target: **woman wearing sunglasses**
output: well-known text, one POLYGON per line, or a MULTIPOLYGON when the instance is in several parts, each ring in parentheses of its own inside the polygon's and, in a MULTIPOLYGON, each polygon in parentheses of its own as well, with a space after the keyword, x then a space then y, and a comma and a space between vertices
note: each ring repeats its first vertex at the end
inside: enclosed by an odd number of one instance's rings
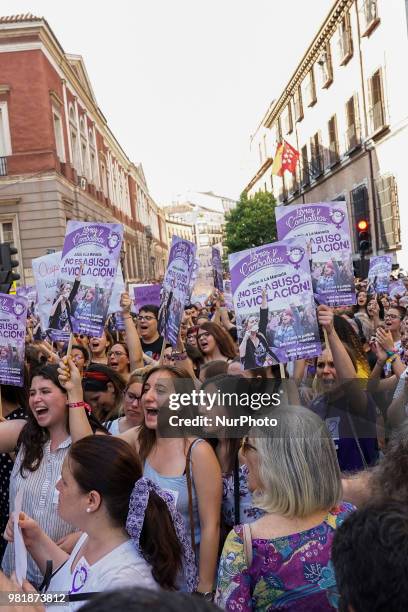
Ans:
POLYGON ((329 589, 335 588, 335 578, 330 559, 331 546, 335 530, 355 507, 341 501, 342 492, 339 466, 333 441, 325 425, 317 415, 302 407, 279 407, 273 412, 278 424, 273 428, 251 431, 249 438, 244 438, 242 450, 249 471, 248 484, 253 493, 254 503, 266 513, 250 525, 237 525, 227 538, 220 561, 215 603, 228 610, 237 609, 243 611, 280 609, 298 611, 315 610, 321 612, 335 609, 330 600, 329 589))

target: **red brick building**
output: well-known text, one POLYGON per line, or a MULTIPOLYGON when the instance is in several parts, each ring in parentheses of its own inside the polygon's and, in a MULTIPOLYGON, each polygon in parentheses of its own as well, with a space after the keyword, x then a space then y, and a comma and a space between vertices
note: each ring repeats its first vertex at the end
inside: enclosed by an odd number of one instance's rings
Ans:
POLYGON ((29 284, 32 280, 31 259, 62 248, 67 220, 122 222, 125 229, 124 262, 127 278, 135 281, 157 279, 163 275, 167 256, 165 216, 149 195, 142 167, 130 161, 110 130, 97 102, 81 56, 66 54, 46 21, 29 14, 0 18, 0 241, 12 241, 19 251, 21 283, 29 284))

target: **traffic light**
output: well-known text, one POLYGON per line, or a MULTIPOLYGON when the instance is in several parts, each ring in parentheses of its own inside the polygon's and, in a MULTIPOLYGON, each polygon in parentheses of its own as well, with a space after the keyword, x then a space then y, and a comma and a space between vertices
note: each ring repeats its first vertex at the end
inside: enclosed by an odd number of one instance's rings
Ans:
POLYGON ((14 281, 20 280, 20 275, 14 272, 13 269, 19 266, 19 262, 11 257, 19 252, 16 248, 12 247, 10 243, 0 243, 0 293, 8 293, 14 281))
POLYGON ((369 221, 365 219, 358 220, 357 226, 358 240, 357 239, 358 245, 358 249, 362 255, 370 249, 371 245, 370 238, 369 221))

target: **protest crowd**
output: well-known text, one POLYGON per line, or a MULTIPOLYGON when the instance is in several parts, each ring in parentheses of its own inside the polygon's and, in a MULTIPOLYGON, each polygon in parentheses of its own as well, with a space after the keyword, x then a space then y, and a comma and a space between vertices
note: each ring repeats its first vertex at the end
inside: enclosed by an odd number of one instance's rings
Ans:
MULTIPOLYGON (((49 267, 56 281, 45 290, 36 276, 36 287, 0 299, 0 365, 1 399, 0 442, 1 593, 9 593, 10 610, 64 609, 89 611, 126 610, 267 610, 366 612, 408 610, 408 277, 373 256, 368 278, 354 278, 344 235, 341 251, 325 259, 318 253, 321 240, 293 243, 296 238, 279 234, 279 242, 229 256, 230 274, 222 272, 220 253, 210 259, 210 281, 205 288, 194 244, 174 238, 161 288, 150 284, 127 287, 118 265, 121 237, 118 227, 89 231, 90 223, 70 222, 62 254, 57 254, 61 265, 49 267), (91 283, 102 260, 106 272, 91 283), (91 261, 97 243, 101 256, 91 261), (17 337, 1 332, 14 329, 17 337)), ((338 232, 348 232, 340 213, 332 216, 338 232)))

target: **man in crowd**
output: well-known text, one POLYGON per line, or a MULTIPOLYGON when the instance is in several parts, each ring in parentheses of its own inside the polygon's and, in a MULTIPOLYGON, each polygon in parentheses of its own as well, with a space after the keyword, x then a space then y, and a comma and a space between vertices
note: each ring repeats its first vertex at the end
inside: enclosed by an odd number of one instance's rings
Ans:
POLYGON ((395 502, 385 502, 379 505, 362 508, 351 514, 336 532, 332 548, 332 559, 335 571, 337 587, 340 598, 339 612, 405 612, 408 608, 408 512, 405 505, 395 502))

